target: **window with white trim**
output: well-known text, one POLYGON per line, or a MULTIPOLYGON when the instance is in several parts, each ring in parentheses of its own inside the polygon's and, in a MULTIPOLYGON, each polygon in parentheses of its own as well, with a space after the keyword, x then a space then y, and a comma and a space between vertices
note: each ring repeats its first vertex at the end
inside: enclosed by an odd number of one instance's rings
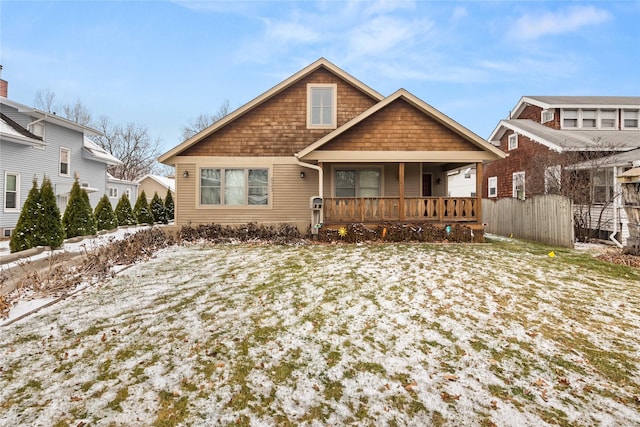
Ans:
POLYGON ((20 197, 19 191, 20 189, 20 174, 17 173, 5 172, 5 178, 4 209, 6 211, 19 211, 20 197))
POLYGON ((498 177, 494 176, 488 178, 488 197, 497 197, 497 178, 498 177))
POLYGON ((517 133, 513 133, 508 136, 508 150, 514 150, 518 148, 518 135, 517 133))
POLYGON ((520 171, 522 172, 517 172, 513 173, 512 178, 512 197, 516 198, 520 200, 525 200, 525 171, 520 171))
POLYGON ((613 168, 600 168, 592 172, 592 202, 598 204, 603 204, 611 202, 614 197, 614 189, 613 168))
POLYGON ((613 109, 604 109, 599 111, 599 129, 617 129, 617 110, 613 109))
POLYGON ((554 115, 555 117, 554 110, 542 110, 541 115, 541 123, 543 123, 543 124, 554 120, 554 115))
POLYGON ((636 109, 623 109, 622 114, 623 129, 638 129, 639 127, 640 114, 640 110, 636 109))
POLYGON ((3 231, 3 237, 6 238, 10 238, 12 235, 14 228, 4 228, 3 231))
POLYGON ((334 174, 335 192, 335 197, 379 197, 381 194, 381 169, 366 169, 336 169, 334 174))
POLYGON ((269 201, 269 170, 265 168, 202 168, 200 171, 200 205, 225 205, 229 206, 240 205, 268 205, 269 201))
POLYGON ((116 187, 109 187, 108 190, 108 197, 111 198, 118 198, 118 188, 116 187))
POLYGON ((70 176, 70 149, 64 147, 60 147, 59 162, 59 174, 62 176, 70 176))
POLYGON ((562 170, 560 165, 548 166, 550 167, 545 168, 545 194, 559 194, 561 187, 561 172, 562 170))
POLYGON ((337 126, 337 84, 307 84, 307 128, 322 128, 335 129, 337 126))
POLYGON ((578 128, 578 109, 561 109, 562 121, 562 128, 578 128))
POLYGON ((598 113, 596 109, 582 109, 581 112, 582 119, 581 122, 582 128, 591 129, 595 129, 597 126, 598 113))
POLYGON ((125 193, 128 199, 131 199, 131 189, 127 188, 125 191, 125 193))

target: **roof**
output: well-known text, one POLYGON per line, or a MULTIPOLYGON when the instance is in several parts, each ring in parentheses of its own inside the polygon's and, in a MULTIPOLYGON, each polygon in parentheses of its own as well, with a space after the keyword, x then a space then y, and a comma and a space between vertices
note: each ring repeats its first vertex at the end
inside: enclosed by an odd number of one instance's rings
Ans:
POLYGON ((320 68, 324 68, 340 77, 372 98, 378 101, 382 100, 384 97, 376 91, 342 70, 324 58, 321 58, 316 61, 254 99, 213 124, 162 155, 158 159, 162 164, 172 157, 177 155, 231 122, 242 116, 257 106, 263 103, 315 71, 320 68))
POLYGON ((560 130, 554 129, 529 119, 513 119, 500 121, 488 140, 497 146, 506 130, 511 130, 556 151, 625 151, 636 148, 640 148, 640 130, 560 130))
POLYGON ((640 148, 630 150, 622 153, 618 153, 604 157, 572 165, 572 168, 577 169, 591 169, 595 167, 602 168, 602 167, 627 166, 633 166, 635 162, 640 162, 640 148))
POLYGON ((0 112, 0 134, 2 138, 15 143, 28 145, 39 146, 46 145, 42 138, 32 133, 4 114, 0 112))
MULTIPOLYGON (((297 158, 301 159, 318 149, 333 139, 377 112, 381 110, 397 99, 403 99, 424 113, 457 133, 476 146, 484 151, 493 154, 493 159, 506 157, 506 154, 457 122, 404 89, 400 89, 376 104, 356 117, 299 152, 295 154, 297 158)), ((402 157, 394 160, 401 160, 406 157, 402 157)), ((386 154, 392 157, 391 153, 385 152, 386 154)), ((406 156, 406 154, 398 154, 401 156, 406 156)))
POLYGON ((114 177, 114 176, 109 173, 107 173, 107 180, 108 182, 117 183, 128 185, 133 185, 138 186, 139 184, 135 181, 130 181, 114 177))
POLYGON ((147 179, 151 179, 173 192, 175 192, 175 179, 162 176, 158 175, 148 174, 136 181, 140 184, 147 179))
POLYGON ((536 105, 544 109, 555 108, 603 108, 607 107, 612 108, 620 108, 633 107, 640 108, 640 96, 522 96, 512 111, 512 117, 517 117, 524 108, 528 105, 536 105))
POLYGON ((20 112, 36 118, 42 119, 46 122, 53 123, 66 128, 75 130, 87 135, 103 135, 100 131, 74 122, 56 115, 55 113, 46 112, 8 99, 4 97, 0 97, 0 104, 6 105, 16 109, 20 112))
POLYGON ((115 157, 86 137, 84 137, 83 145, 84 153, 88 154, 92 160, 98 161, 110 165, 119 165, 124 163, 115 157))

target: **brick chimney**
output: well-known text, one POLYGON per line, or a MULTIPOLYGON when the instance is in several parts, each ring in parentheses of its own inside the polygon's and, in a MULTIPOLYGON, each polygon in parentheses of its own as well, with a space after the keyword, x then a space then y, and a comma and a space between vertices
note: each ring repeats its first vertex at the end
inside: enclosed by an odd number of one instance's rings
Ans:
MULTIPOLYGON (((7 81, 0 78, 0 96, 5 97, 5 99, 8 95, 8 83, 7 81)), ((0 67, 0 75, 1 77, 2 66, 1 64, 0 67)))

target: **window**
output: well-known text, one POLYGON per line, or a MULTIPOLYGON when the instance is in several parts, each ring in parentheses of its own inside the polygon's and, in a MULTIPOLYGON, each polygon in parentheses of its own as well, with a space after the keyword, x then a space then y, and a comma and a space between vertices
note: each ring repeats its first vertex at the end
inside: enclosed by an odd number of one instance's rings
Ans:
POLYGON ((545 194, 559 194, 561 187, 561 165, 556 165, 545 168, 545 194))
POLYGON ((592 203, 607 203, 612 201, 614 196, 613 173, 613 168, 600 168, 593 171, 592 180, 592 203))
POLYGON ((605 109, 600 111, 600 116, 599 114, 600 122, 600 129, 615 129, 617 126, 617 121, 616 119, 617 115, 615 109, 605 109))
POLYGON ((562 109, 562 128, 578 128, 578 109, 562 109))
POLYGON ((130 190, 129 188, 125 190, 125 193, 128 199, 131 199, 131 188, 130 190))
POLYGON ((307 109, 307 126, 310 128, 324 128, 335 129, 337 120, 337 100, 336 91, 337 85, 333 84, 309 84, 307 87, 308 94, 307 109))
POLYGON ((6 238, 10 238, 12 236, 13 228, 4 228, 3 231, 3 237, 6 238))
POLYGON ((640 110, 629 110, 625 109, 623 112, 623 129, 638 129, 639 125, 640 114, 640 110))
POLYGON ((70 150, 67 148, 61 147, 60 150, 60 166, 59 171, 60 175, 65 176, 70 176, 70 150))
POLYGON ((514 150, 518 148, 518 136, 516 133, 512 133, 514 134, 509 135, 508 140, 508 149, 510 150, 514 150))
POLYGON ((512 197, 516 198, 520 200, 525 200, 525 172, 517 172, 512 174, 512 180, 513 190, 512 197))
POLYGON ((5 202, 4 211, 18 211, 20 201, 19 197, 20 181, 20 175, 16 173, 5 172, 5 196, 4 198, 5 202))
POLYGON ((109 187, 108 192, 108 197, 111 198, 117 198, 118 196, 118 188, 114 187, 109 187))
POLYGON ((337 169, 335 172, 335 197, 379 197, 381 193, 380 191, 381 173, 380 169, 337 169))
POLYGON ((497 177, 495 176, 493 177, 489 177, 488 180, 488 197, 497 197, 497 177))
POLYGON ((554 120, 554 111, 552 110, 543 110, 541 114, 541 121, 542 123, 546 123, 554 120))
POLYGON ((582 115, 582 128, 591 128, 595 129, 597 125, 597 116, 598 118, 597 110, 593 109, 584 109, 581 111, 582 115))
POLYGON ((269 198, 268 183, 268 169, 253 169, 231 168, 226 169, 218 168, 204 168, 200 170, 200 205, 226 205, 230 206, 239 205, 268 205, 269 198))

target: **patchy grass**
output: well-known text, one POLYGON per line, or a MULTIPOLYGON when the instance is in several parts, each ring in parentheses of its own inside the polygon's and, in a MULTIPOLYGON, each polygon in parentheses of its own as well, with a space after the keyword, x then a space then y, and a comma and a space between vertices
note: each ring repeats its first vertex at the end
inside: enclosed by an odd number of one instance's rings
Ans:
POLYGON ((430 425, 441 426, 638 425, 640 421, 640 298, 640 270, 599 261, 587 253, 504 239, 481 245, 376 244, 364 245, 198 245, 165 249, 153 260, 130 268, 113 279, 2 330, 0 337, 0 425, 125 425, 138 426, 217 425, 430 425))

